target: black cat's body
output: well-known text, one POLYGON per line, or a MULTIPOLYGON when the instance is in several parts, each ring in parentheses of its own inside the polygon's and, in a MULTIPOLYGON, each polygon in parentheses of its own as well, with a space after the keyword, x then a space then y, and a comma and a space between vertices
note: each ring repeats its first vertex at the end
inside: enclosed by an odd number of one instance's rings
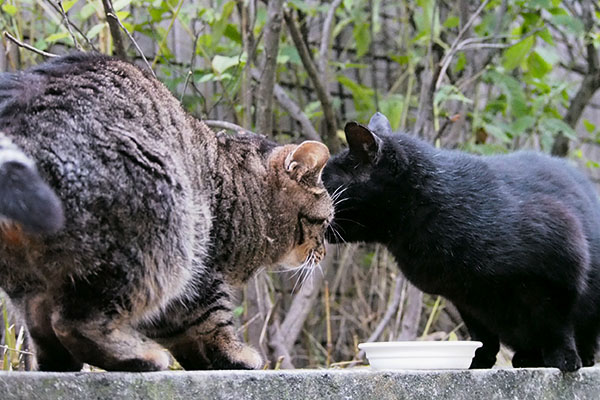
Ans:
POLYGON ((446 297, 458 307, 473 339, 482 341, 485 345, 477 351, 472 367, 492 367, 501 341, 516 351, 513 361, 514 366, 551 366, 566 370, 573 370, 593 362, 600 322, 600 202, 592 186, 584 176, 564 161, 530 152, 488 157, 469 155, 461 152, 436 149, 424 142, 404 134, 392 135, 379 128, 371 138, 368 129, 355 124, 346 128, 350 150, 333 158, 325 168, 323 178, 329 191, 344 190, 334 223, 345 241, 383 242, 393 254, 407 278, 424 291, 446 297))

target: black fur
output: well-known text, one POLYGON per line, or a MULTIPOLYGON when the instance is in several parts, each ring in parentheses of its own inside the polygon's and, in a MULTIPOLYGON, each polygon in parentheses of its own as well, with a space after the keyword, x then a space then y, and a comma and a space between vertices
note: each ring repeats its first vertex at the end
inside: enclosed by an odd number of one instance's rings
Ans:
MULTIPOLYGON (((348 242, 379 242, 385 244, 395 257, 406 277, 425 292, 443 295, 457 306, 474 340, 480 340, 485 344, 476 353, 471 367, 488 368, 494 365, 500 341, 514 349, 513 365, 519 367, 557 367, 566 372, 593 364, 600 324, 600 201, 590 182, 579 172, 565 161, 532 152, 483 157, 457 151, 439 150, 420 140, 405 134, 392 134, 384 116, 378 113, 373 117, 369 126, 376 134, 353 122, 345 127, 350 148, 330 160, 323 173, 323 180, 330 193, 342 193, 332 226, 348 242)), ((331 230, 329 240, 337 242, 342 239, 331 230)))

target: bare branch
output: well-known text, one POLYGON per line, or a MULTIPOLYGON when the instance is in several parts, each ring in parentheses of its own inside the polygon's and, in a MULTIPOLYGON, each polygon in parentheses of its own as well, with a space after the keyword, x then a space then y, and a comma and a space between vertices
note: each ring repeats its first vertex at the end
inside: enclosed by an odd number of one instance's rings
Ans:
POLYGON ((26 49, 40 55, 51 58, 58 57, 59 55, 51 53, 46 52, 38 49, 28 44, 22 42, 4 30, 3 34, 6 38, 14 43, 18 46, 26 49))
MULTIPOLYGON (((571 127, 575 128, 585 108, 598 89, 600 89, 600 62, 598 53, 591 41, 586 46, 587 71, 577 92, 571 100, 567 111, 563 120, 571 127)), ((569 140, 560 132, 556 137, 552 147, 552 154, 563 157, 567 155, 569 150, 569 140)), ((587 33, 594 28, 594 19, 591 1, 582 2, 582 15, 587 33)))
MULTIPOLYGON (((299 106, 291 99, 280 85, 276 84, 274 86, 273 95, 283 109, 300 124, 302 130, 301 135, 308 139, 311 140, 323 141, 315 129, 309 119, 299 106)), ((255 80, 259 81, 261 77, 260 72, 253 68, 252 73, 255 80)))
POLYGON ((202 120, 207 126, 220 129, 225 129, 229 130, 234 131, 240 134, 252 134, 254 135, 265 136, 251 131, 244 128, 236 124, 230 122, 217 120, 202 120))
POLYGON ((115 14, 109 13, 111 14, 107 14, 107 19, 109 15, 110 15, 118 25, 126 34, 144 61, 148 69, 152 74, 156 79, 156 76, 150 64, 139 46, 133 37, 130 33, 125 27, 120 20, 115 14))
POLYGON ((269 0, 267 10, 267 20, 265 24, 264 45, 264 54, 265 54, 261 77, 259 83, 256 109, 257 117, 257 130, 267 135, 272 136, 272 130, 273 114, 272 110, 273 98, 273 91, 275 83, 277 63, 277 58, 283 15, 283 0, 269 0))
POLYGON ((62 4, 62 1, 58 1, 57 3, 63 18, 63 23, 67 29, 72 39, 77 50, 81 51, 83 49, 82 48, 78 42, 76 37, 72 29, 71 28, 71 24, 66 13, 62 4))
POLYGON ((397 340, 414 340, 417 336, 417 332, 422 311, 422 303, 423 293, 412 284, 408 283, 408 287, 406 296, 407 300, 402 321, 400 333, 397 340))
POLYGON ((335 153, 340 147, 339 139, 337 137, 337 123, 331 99, 328 91, 325 86, 324 82, 319 78, 319 74, 310 54, 309 50, 303 39, 299 28, 289 10, 285 10, 284 17, 291 37, 298 51, 303 64, 309 77, 315 89, 318 98, 322 106, 325 118, 326 132, 326 138, 327 144, 331 151, 335 153))
POLYGON ((323 28, 319 54, 319 70, 324 78, 322 79, 326 82, 328 81, 327 74, 331 41, 331 33, 333 25, 336 10, 341 4, 343 0, 334 0, 330 5, 323 24, 323 28))
POLYGON ((126 52, 124 47, 123 42, 119 28, 120 22, 117 17, 114 9, 111 0, 102 0, 103 6, 113 41, 115 49, 115 53, 118 57, 122 59, 126 59, 126 52))
MULTIPOLYGON (((392 299, 384 315, 379 323, 373 332, 369 337, 366 342, 372 342, 377 341, 383 332, 385 328, 392 318, 396 313, 400 304, 404 278, 400 273, 395 280, 395 286, 393 294, 392 299)), ((358 359, 362 359, 364 356, 364 350, 361 350, 355 358, 358 359)))

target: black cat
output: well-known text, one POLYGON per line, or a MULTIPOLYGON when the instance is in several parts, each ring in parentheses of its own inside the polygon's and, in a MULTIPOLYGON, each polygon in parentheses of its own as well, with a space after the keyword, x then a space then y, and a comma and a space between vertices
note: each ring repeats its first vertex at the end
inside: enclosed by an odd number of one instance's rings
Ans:
POLYGON ((377 242, 385 244, 395 257, 406 277, 423 291, 444 296, 457 306, 474 340, 483 341, 483 348, 477 349, 471 368, 489 368, 494 365, 500 341, 514 349, 513 367, 557 367, 564 371, 574 371, 583 366, 593 365, 600 325, 600 201, 592 185, 582 174, 562 160, 531 152, 482 157, 455 151, 437 149, 419 139, 403 134, 392 134, 386 117, 378 113, 372 117, 368 128, 353 122, 346 124, 345 131, 349 148, 329 161, 323 173, 323 180, 330 193, 339 193, 345 199, 339 200, 335 218, 328 236, 331 242, 377 242))

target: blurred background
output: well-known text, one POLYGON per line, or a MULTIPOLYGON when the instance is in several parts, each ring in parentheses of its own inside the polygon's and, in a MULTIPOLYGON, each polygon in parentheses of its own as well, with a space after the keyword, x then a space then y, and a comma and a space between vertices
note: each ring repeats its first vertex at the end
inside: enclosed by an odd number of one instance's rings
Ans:
MULTIPOLYGON (((309 139, 324 141, 334 153, 345 146, 342 128, 350 119, 365 123, 376 110, 387 115, 395 131, 407 131, 440 147, 460 149, 479 154, 505 153, 526 147, 571 159, 600 186, 600 5, 597 1, 523 0, 425 0, 409 1, 387 0, 228 0, 0 0, 0 72, 19 70, 72 50, 97 51, 127 59, 154 71, 190 113, 205 120, 216 130, 260 132, 283 144, 309 139)), ((469 338, 456 309, 439 296, 423 294, 404 279, 394 260, 381 245, 329 245, 327 260, 307 279, 284 272, 262 271, 239 293, 236 311, 241 335, 260 350, 269 362, 267 368, 346 367, 365 364, 356 344, 376 340, 452 340, 469 338)), ((27 369, 27 335, 12 315, 8 301, 3 301, 2 369, 27 369)), ((510 365, 510 350, 502 349, 497 365, 510 365)))

